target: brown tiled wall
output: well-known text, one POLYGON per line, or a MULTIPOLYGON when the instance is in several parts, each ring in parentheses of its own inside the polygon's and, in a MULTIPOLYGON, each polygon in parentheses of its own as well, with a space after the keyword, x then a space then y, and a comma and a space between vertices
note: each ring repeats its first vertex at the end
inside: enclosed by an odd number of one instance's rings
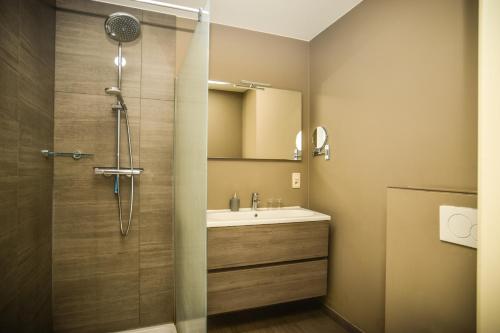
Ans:
POLYGON ((51 149, 53 134, 55 9, 48 1, 36 0, 9 0, 0 2, 0 231, 0 332, 51 332, 51 245, 52 185, 53 163, 41 156, 40 149, 51 149))
MULTIPOLYGON (((83 1, 58 1, 56 33, 55 123, 54 144, 56 150, 65 151, 79 150, 96 154, 93 158, 78 160, 56 158, 54 169, 54 332, 108 332, 173 321, 174 309, 173 284, 172 203, 172 168, 175 56, 175 17, 83 1), (106 15, 117 11, 125 11, 137 16, 142 22, 142 34, 138 40, 123 45, 123 52, 128 64, 124 67, 122 88, 128 108, 131 124, 134 154, 134 166, 144 168, 145 172, 136 181, 134 216, 130 233, 126 238, 120 237, 117 208, 112 179, 93 175, 93 166, 115 166, 115 138, 116 114, 110 109, 115 99, 104 94, 104 88, 116 85, 117 72, 113 62, 117 52, 117 44, 106 37, 103 27, 106 15)), ((128 159, 125 126, 122 126, 122 166, 128 166, 128 159)), ((128 198, 129 181, 122 180, 123 197, 128 198)), ((128 202, 124 202, 125 211, 128 212, 128 202)))

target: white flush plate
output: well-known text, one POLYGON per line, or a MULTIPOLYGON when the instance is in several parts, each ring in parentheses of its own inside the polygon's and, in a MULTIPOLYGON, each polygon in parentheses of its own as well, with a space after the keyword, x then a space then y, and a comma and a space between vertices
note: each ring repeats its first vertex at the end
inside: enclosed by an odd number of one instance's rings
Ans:
POLYGON ((465 246, 475 248, 477 248, 477 210, 473 208, 449 206, 442 205, 444 206, 440 206, 440 240, 465 246))

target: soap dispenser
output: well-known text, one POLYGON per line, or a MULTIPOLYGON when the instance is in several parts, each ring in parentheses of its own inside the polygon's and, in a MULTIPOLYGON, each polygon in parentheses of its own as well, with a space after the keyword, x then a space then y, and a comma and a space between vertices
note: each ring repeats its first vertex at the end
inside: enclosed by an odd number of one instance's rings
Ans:
POLYGON ((240 201, 239 196, 238 198, 236 191, 233 196, 230 200, 229 202, 230 210, 233 211, 239 211, 240 205, 240 201))

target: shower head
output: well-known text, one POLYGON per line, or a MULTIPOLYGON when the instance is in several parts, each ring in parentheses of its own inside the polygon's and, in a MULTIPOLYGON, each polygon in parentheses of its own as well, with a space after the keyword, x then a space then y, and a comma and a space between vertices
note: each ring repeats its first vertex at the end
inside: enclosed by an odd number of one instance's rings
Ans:
POLYGON ((130 42, 135 40, 140 34, 141 29, 139 20, 137 18, 130 14, 122 12, 117 12, 112 14, 106 19, 105 24, 105 30, 110 38, 119 42, 130 42))
POLYGON ((116 96, 117 99, 123 109, 126 109, 126 106, 120 89, 116 87, 111 87, 109 88, 105 88, 105 93, 112 96, 116 96))

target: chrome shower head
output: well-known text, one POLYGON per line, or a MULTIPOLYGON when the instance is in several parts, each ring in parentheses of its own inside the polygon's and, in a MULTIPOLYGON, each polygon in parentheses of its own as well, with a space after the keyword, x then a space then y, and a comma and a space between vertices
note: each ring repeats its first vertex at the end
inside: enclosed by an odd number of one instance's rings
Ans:
POLYGON ((112 96, 116 96, 116 97, 122 108, 126 110, 126 106, 120 89, 116 87, 111 87, 109 88, 105 88, 105 93, 112 96))
POLYGON ((110 38, 119 42, 130 42, 135 40, 140 34, 141 27, 138 19, 132 15, 127 13, 121 12, 111 14, 106 20, 105 23, 105 30, 110 38))

